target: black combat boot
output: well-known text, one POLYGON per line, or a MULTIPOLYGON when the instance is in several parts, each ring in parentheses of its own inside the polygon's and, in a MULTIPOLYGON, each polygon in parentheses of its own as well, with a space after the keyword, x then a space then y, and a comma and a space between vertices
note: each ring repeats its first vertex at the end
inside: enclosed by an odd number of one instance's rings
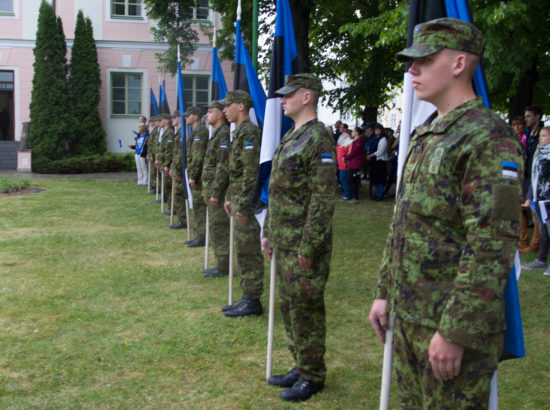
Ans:
POLYGON ((256 315, 260 316, 263 312, 262 306, 259 299, 251 299, 247 297, 246 301, 243 304, 225 312, 225 316, 230 317, 238 317, 250 315, 256 315))
POLYGON ((268 384, 281 387, 292 387, 297 380, 298 380, 300 376, 296 368, 293 368, 285 374, 279 375, 273 375, 267 380, 268 384))
POLYGON ((324 383, 315 383, 304 379, 300 376, 291 388, 283 391, 280 396, 285 401, 299 402, 307 400, 317 393, 323 390, 324 386, 324 383))

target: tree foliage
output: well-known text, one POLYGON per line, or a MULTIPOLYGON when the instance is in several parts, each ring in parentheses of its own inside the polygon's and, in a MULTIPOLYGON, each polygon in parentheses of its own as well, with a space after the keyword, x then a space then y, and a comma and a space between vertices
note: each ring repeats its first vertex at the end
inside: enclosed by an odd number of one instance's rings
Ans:
POLYGON ((182 66, 191 63, 190 57, 196 51, 196 44, 199 39, 196 25, 193 25, 193 21, 189 19, 189 15, 192 8, 197 6, 196 0, 145 0, 148 17, 156 20, 156 26, 151 29, 155 41, 162 42, 166 42, 169 46, 168 50, 163 53, 156 53, 156 56, 163 70, 175 75, 177 68, 177 47, 180 46, 181 60, 182 66))
POLYGON ((101 82, 97 51, 93 35, 93 30, 91 20, 84 17, 83 13, 79 10, 75 27, 75 33, 70 62, 69 93, 71 102, 70 107, 71 116, 69 140, 70 152, 74 155, 86 155, 103 154, 106 150, 105 134, 99 113, 100 92, 101 82))
POLYGON ((38 25, 36 39, 36 45, 33 51, 35 56, 30 108, 31 125, 29 139, 29 146, 33 151, 34 157, 52 160, 60 159, 64 156, 67 146, 66 141, 68 113, 66 48, 61 19, 56 17, 53 7, 43 0, 39 12, 38 25))

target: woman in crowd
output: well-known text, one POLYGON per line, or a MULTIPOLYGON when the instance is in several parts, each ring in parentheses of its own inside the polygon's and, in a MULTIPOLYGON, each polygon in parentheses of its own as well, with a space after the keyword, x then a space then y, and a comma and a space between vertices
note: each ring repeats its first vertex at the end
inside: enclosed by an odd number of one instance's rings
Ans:
MULTIPOLYGON (((527 199, 523 206, 530 207, 531 202, 545 201, 550 200, 550 127, 543 127, 540 132, 539 143, 534 156, 531 171, 531 185, 527 194, 527 199)), ((539 250, 537 258, 534 262, 523 266, 524 269, 545 269, 544 276, 550 276, 550 268, 547 267, 547 258, 549 245, 548 220, 545 225, 540 218, 540 212, 537 213, 538 224, 540 236, 539 250)))
POLYGON ((147 186, 147 182, 148 174, 147 170, 146 157, 147 153, 146 147, 148 132, 148 125, 141 123, 138 126, 138 134, 136 138, 136 145, 129 145, 129 149, 130 148, 135 150, 135 158, 137 173, 137 186, 147 186))
POLYGON ((379 201, 383 199, 383 195, 384 187, 386 182, 388 154, 387 153, 387 140, 384 134, 384 129, 381 124, 377 123, 374 127, 375 138, 377 139, 376 147, 373 146, 374 152, 367 157, 372 164, 372 172, 371 178, 372 184, 375 188, 375 200, 379 201))
POLYGON ((336 148, 339 176, 340 183, 344 191, 344 195, 341 199, 346 201, 351 199, 350 189, 348 183, 348 167, 344 160, 344 155, 348 153, 353 140, 347 131, 342 134, 343 138, 339 140, 341 142, 336 148))
POLYGON ((361 139, 361 130, 359 127, 355 127, 352 132, 351 138, 352 136, 353 141, 348 152, 343 157, 344 161, 347 165, 348 171, 348 183, 351 196, 350 202, 354 203, 359 199, 358 197, 360 182, 360 173, 364 152, 364 143, 361 139))
POLYGON ((516 133, 518 137, 521 142, 524 149, 525 151, 526 146, 526 142, 527 136, 525 132, 525 130, 526 124, 523 116, 516 116, 512 121, 512 127, 516 133))

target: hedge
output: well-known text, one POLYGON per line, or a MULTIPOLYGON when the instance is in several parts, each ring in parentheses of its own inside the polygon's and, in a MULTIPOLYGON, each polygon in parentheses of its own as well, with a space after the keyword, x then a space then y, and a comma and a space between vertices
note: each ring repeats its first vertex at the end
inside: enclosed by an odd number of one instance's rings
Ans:
POLYGON ((36 173, 51 174, 70 174, 93 173, 116 172, 131 172, 136 170, 134 156, 130 153, 125 155, 120 155, 110 154, 74 157, 54 161, 50 161, 41 159, 33 160, 32 167, 32 172, 36 173))

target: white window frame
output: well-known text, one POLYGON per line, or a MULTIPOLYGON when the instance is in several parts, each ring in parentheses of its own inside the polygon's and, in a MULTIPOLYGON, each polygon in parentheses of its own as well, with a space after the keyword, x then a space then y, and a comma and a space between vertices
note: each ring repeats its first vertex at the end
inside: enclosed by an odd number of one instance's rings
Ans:
MULTIPOLYGON (((106 20, 107 22, 128 23, 137 23, 142 24, 148 21, 145 9, 145 5, 143 0, 140 0, 141 4, 141 15, 137 16, 119 16, 113 15, 112 10, 112 0, 105 0, 106 20)), ((123 1, 119 0, 117 1, 123 1)))
POLYGON ((18 19, 19 17, 19 0, 12 0, 12 12, 4 12, 0 11, 0 18, 5 19, 18 19))
POLYGON ((208 16, 204 19, 198 19, 197 16, 197 9, 200 7, 192 7, 192 18, 188 21, 199 23, 207 22, 207 21, 212 23, 213 24, 214 24, 213 15, 214 15, 211 8, 209 2, 208 4, 208 16))
POLYGON ((147 71, 142 69, 107 69, 107 77, 106 81, 107 85, 107 110, 108 118, 113 119, 138 118, 143 113, 144 108, 148 109, 148 96, 147 94, 149 90, 145 90, 145 86, 147 79, 147 71), (112 79, 112 78, 113 74, 141 74, 141 111, 137 114, 131 114, 127 113, 123 114, 115 114, 113 111, 112 79))
MULTIPOLYGON (((193 79, 193 85, 192 89, 193 97, 193 101, 185 100, 186 109, 191 106, 197 105, 196 96, 197 89, 196 86, 196 78, 201 77, 207 79, 208 89, 201 89, 201 91, 207 91, 207 98, 206 105, 210 103, 211 95, 211 72, 193 71, 191 72, 183 72, 182 74, 185 85, 185 78, 192 77, 193 79)), ((189 90, 185 88, 184 92, 189 90)))

